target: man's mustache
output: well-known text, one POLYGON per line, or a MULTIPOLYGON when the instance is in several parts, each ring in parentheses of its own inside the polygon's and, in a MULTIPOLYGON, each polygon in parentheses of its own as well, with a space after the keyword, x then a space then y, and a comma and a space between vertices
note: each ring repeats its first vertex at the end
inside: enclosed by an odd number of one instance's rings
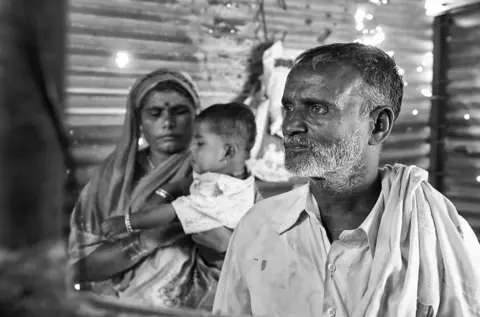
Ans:
POLYGON ((299 135, 293 135, 295 136, 290 136, 284 137, 283 144, 285 147, 292 146, 302 146, 310 148, 313 148, 319 145, 315 142, 306 137, 299 135))

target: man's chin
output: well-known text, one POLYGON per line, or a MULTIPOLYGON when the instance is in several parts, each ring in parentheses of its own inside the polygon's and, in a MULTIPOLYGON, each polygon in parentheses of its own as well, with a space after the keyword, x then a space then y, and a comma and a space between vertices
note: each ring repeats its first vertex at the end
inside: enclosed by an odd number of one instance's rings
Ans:
POLYGON ((322 171, 317 168, 313 168, 310 164, 310 166, 304 163, 304 161, 289 160, 288 162, 286 159, 285 163, 285 167, 287 171, 295 175, 300 177, 317 178, 323 178, 323 174, 322 171))

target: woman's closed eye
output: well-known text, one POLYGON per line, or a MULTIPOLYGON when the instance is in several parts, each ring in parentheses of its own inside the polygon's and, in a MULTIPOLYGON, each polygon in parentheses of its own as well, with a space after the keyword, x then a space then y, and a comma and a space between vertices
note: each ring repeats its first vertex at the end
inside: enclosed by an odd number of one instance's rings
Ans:
POLYGON ((188 105, 177 105, 167 109, 166 109, 159 107, 154 107, 147 109, 145 109, 145 113, 149 116, 154 117, 160 117, 163 115, 174 116, 178 116, 190 113, 190 109, 188 105))
POLYGON ((188 105, 178 105, 176 106, 171 108, 170 110, 170 114, 173 115, 179 115, 188 114, 190 111, 191 106, 190 108, 188 105))
POLYGON ((151 109, 146 109, 145 112, 147 115, 148 116, 153 117, 157 117, 161 116, 162 112, 162 110, 161 109, 149 108, 151 109))

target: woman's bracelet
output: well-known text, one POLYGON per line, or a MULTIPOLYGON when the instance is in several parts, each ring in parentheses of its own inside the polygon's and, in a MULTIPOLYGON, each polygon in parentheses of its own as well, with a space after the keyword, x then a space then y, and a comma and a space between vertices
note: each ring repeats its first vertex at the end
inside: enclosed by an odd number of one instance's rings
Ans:
POLYGON ((148 250, 142 247, 139 234, 134 234, 122 240, 122 250, 123 252, 132 262, 136 262, 142 258, 148 255, 151 251, 148 250))
POLYGON ((155 193, 163 198, 165 201, 170 202, 174 200, 174 198, 171 194, 164 190, 160 188, 156 190, 155 193))
POLYGON ((129 211, 126 213, 124 221, 125 221, 125 226, 127 230, 128 233, 133 233, 136 231, 132 228, 131 221, 131 210, 127 210, 129 211))

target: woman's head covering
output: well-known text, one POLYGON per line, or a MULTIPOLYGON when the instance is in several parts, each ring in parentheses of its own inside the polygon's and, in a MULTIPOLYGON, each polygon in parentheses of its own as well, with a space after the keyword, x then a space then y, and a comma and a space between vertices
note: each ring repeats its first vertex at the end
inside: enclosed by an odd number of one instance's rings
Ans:
MULTIPOLYGON (((153 90, 160 84, 168 82, 173 82, 179 85, 189 94, 196 112, 200 107, 200 101, 198 92, 196 86, 190 76, 184 72, 161 68, 154 71, 137 80, 130 92, 128 97, 126 113, 123 129, 123 133, 115 151, 111 155, 115 155, 114 162, 117 171, 124 171, 116 176, 120 177, 117 184, 123 183, 121 189, 121 193, 130 193, 137 151, 138 151, 138 140, 140 136, 140 128, 139 116, 136 115, 136 110, 140 109, 141 103, 147 94, 153 90)), ((186 154, 184 153, 179 153, 173 156, 174 160, 178 160, 186 154)), ((111 191, 112 194, 119 190, 116 186, 112 186, 111 191)), ((150 174, 157 175, 159 170, 150 174)))
MULTIPOLYGON (((122 135, 115 149, 107 158, 100 167, 97 173, 85 187, 75 207, 71 221, 72 232, 70 238, 70 250, 77 248, 82 248, 81 242, 75 240, 80 234, 88 245, 95 245, 103 240, 100 225, 103 220, 114 215, 124 215, 129 207, 134 212, 145 203, 146 199, 157 189, 165 184, 191 175, 190 157, 187 150, 174 154, 164 162, 160 163, 153 171, 141 179, 133 190, 134 169, 138 150, 138 140, 140 136, 140 124, 136 111, 140 106, 142 99, 158 85, 167 82, 173 82, 179 85, 190 95, 195 111, 200 108, 200 102, 198 92, 191 78, 185 73, 168 69, 158 69, 139 79, 132 88, 128 96, 126 114, 124 122, 122 135)), ((83 256, 93 252, 94 248, 83 248, 83 256)))
POLYGON ((190 76, 186 73, 178 71, 174 71, 169 69, 158 69, 137 80, 133 86, 129 94, 129 107, 134 106, 137 110, 140 106, 141 102, 145 96, 157 86, 162 83, 169 82, 173 82, 179 85, 188 93, 190 98, 192 101, 196 112, 200 107, 200 101, 197 88, 190 76))

